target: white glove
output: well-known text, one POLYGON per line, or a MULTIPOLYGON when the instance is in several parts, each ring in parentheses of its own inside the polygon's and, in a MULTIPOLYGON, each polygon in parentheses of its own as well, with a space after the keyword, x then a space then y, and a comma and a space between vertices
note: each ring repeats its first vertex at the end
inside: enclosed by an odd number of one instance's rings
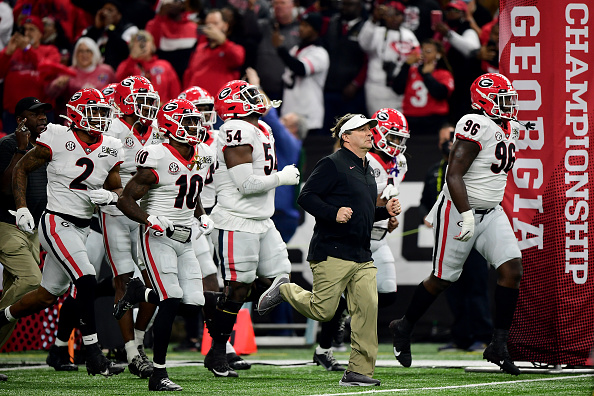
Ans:
POLYGON ((35 223, 34 219, 27 207, 22 207, 16 210, 18 211, 9 210, 10 213, 16 217, 16 223, 19 229, 24 232, 31 234, 34 234, 35 223))
POLYGON ((471 209, 462 213, 461 214, 463 220, 462 223, 462 228, 460 234, 454 237, 454 239, 465 242, 471 239, 474 234, 475 222, 474 215, 471 209))
POLYGON ((197 239, 203 235, 209 235, 214 228, 214 223, 207 214, 203 214, 205 215, 201 215, 199 219, 193 217, 192 228, 192 235, 193 239, 197 239))
POLYGON ((391 184, 388 184, 383 191, 381 197, 379 198, 383 199, 390 200, 390 199, 399 195, 399 191, 397 187, 391 184))
POLYGON ((300 178, 300 173, 298 169, 295 165, 286 165, 281 171, 276 173, 279 180, 279 185, 298 185, 300 178))
POLYGON ((149 223, 149 227, 157 231, 163 232, 166 230, 164 229, 169 229, 173 230, 174 226, 173 222, 166 217, 164 216, 156 216, 150 215, 147 219, 149 223))
POLYGON ((107 205, 113 202, 115 203, 119 197, 115 192, 104 189, 99 189, 97 190, 91 190, 89 194, 92 203, 99 205, 107 205))

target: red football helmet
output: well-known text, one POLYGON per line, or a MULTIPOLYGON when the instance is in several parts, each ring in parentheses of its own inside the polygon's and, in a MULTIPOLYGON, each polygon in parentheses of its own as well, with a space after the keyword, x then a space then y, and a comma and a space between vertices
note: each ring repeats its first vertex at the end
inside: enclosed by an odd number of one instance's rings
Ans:
POLYGON ((156 119, 160 103, 159 94, 155 91, 151 82, 146 77, 135 75, 124 79, 116 86, 115 91, 114 103, 124 115, 129 115, 136 114, 139 118, 139 122, 144 125, 150 125, 156 119))
POLYGON ((163 105, 158 114, 158 123, 160 132, 166 137, 170 138, 179 142, 194 145, 204 141, 207 131, 203 126, 204 120, 204 116, 198 111, 193 103, 185 99, 173 99, 163 105))
POLYGON ((205 121, 205 125, 210 126, 214 125, 216 121, 216 113, 214 110, 214 97, 208 92, 204 89, 198 86, 194 86, 185 90, 178 95, 178 99, 186 99, 192 102, 200 112, 204 115, 205 121))
POLYGON ((115 104, 114 100, 115 96, 115 88, 116 88, 118 84, 116 83, 111 83, 103 88, 101 91, 107 101, 113 108, 114 116, 120 116, 123 114, 115 104))
POLYGON ((410 137, 407 120, 401 112, 395 109, 389 108, 382 108, 375 113, 372 118, 378 121, 378 125, 371 129, 373 137, 372 143, 374 148, 383 152, 392 158, 406 151, 406 140, 410 137))
POLYGON ((518 95, 508 78, 498 73, 488 73, 480 76, 471 84, 471 96, 472 108, 477 109, 482 109, 488 116, 493 118, 516 119, 518 111, 518 107, 517 103, 518 95))
POLYGON ((268 97, 259 91, 258 87, 242 80, 234 80, 225 84, 221 89, 215 99, 215 110, 219 117, 225 120, 232 118, 243 117, 253 113, 257 113, 263 115, 272 105, 268 97))
POLYGON ((94 88, 85 88, 76 92, 70 99, 66 105, 67 109, 65 118, 70 122, 69 126, 86 131, 89 135, 98 136, 107 131, 110 125, 112 118, 112 108, 106 100, 101 92, 94 88))

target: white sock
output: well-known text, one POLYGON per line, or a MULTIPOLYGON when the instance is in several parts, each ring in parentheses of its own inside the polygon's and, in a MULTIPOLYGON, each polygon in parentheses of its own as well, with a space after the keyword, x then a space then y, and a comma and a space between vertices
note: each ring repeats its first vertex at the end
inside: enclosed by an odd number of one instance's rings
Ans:
POLYGON ((17 321, 17 318, 13 317, 10 311, 11 306, 10 306, 6 308, 4 312, 5 316, 9 322, 13 322, 17 321))
POLYGON ((325 349, 318 345, 315 352, 317 354, 324 354, 331 350, 331 348, 325 349))
POLYGON ((226 344, 226 354, 232 353, 236 353, 235 349, 229 341, 227 341, 226 344))
POLYGON ((165 369, 166 367, 166 365, 164 365, 158 364, 153 362, 153 364, 154 368, 158 368, 165 369))
POLYGON ((57 338, 56 337, 55 344, 57 347, 61 347, 68 346, 68 341, 63 341, 57 338))
POLYGON ((143 346, 144 341, 145 331, 136 329, 134 329, 135 338, 135 342, 137 346, 138 347, 143 346))
POLYGON ((134 358, 135 357, 139 354, 135 340, 132 340, 125 343, 125 348, 127 356, 128 363, 130 364, 134 358))
POLYGON ((98 337, 96 333, 93 334, 85 336, 82 337, 84 345, 89 345, 98 343, 98 337))

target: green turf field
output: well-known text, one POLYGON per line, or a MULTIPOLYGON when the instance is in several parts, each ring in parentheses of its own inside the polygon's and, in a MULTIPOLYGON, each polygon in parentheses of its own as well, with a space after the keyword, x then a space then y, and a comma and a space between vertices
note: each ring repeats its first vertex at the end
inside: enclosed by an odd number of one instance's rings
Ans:
MULTIPOLYGON (((419 368, 385 367, 394 363, 390 345, 380 345, 379 364, 374 377, 382 381, 381 387, 342 387, 337 384, 343 373, 325 371, 318 366, 310 365, 313 349, 278 349, 260 348, 257 354, 244 357, 249 361, 279 361, 296 360, 291 366, 278 366, 270 364, 254 364, 250 370, 239 372, 240 378, 229 379, 215 378, 201 364, 203 357, 198 353, 181 353, 171 352, 168 357, 170 363, 178 364, 182 362, 187 365, 168 368, 170 379, 184 387, 184 392, 190 394, 231 396, 240 395, 338 395, 354 393, 408 394, 419 395, 431 394, 452 395, 592 395, 594 374, 523 374, 518 377, 500 373, 468 373, 460 368, 419 368)), ((23 395, 137 395, 149 394, 146 381, 133 376, 127 370, 118 376, 110 378, 88 376, 83 365, 78 372, 68 373, 57 372, 50 368, 14 367, 21 364, 44 364, 46 352, 33 352, 0 354, 0 372, 9 375, 8 382, 0 382, 0 394, 23 395)), ((438 353, 436 344, 413 344, 413 359, 481 361, 481 353, 438 353)), ((340 362, 348 361, 348 352, 334 353, 340 362)))

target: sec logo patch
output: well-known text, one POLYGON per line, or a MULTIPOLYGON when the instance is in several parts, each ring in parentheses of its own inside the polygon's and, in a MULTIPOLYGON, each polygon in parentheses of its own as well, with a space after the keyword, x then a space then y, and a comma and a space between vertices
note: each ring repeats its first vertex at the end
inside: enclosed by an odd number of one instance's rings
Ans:
POLYGON ((125 141, 125 145, 127 148, 131 148, 134 147, 135 143, 133 138, 131 137, 127 137, 125 141))
POLYGON ((65 147, 68 151, 72 151, 76 148, 76 144, 72 141, 68 141, 65 145, 65 147))
POLYGON ((171 164, 170 162, 169 168, 168 170, 170 174, 174 175, 180 172, 180 169, 177 163, 172 162, 171 164))

